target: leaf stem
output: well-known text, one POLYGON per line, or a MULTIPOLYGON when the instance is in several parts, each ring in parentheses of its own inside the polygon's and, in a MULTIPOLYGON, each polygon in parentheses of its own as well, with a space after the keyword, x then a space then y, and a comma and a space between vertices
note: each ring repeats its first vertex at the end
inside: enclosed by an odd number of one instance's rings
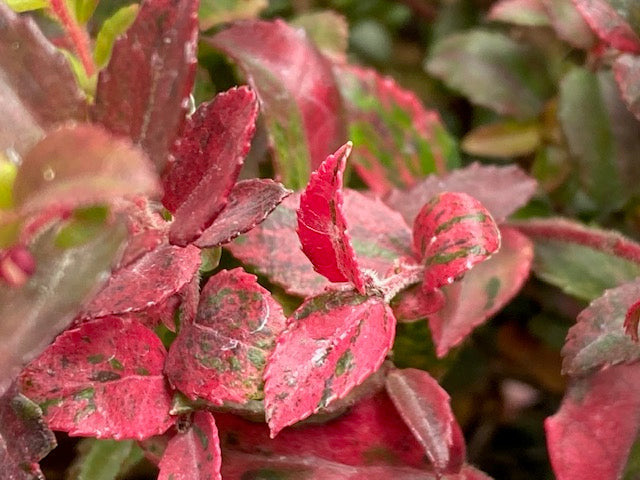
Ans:
POLYGON ((74 17, 70 12, 65 1, 66 0, 49 0, 50 7, 64 28, 74 47, 82 63, 88 78, 95 74, 96 68, 91 54, 90 41, 86 30, 79 25, 74 17))
POLYGON ((383 296, 385 301, 389 302, 401 291, 415 284, 419 283, 423 280, 425 267, 420 264, 402 262, 396 268, 394 274, 377 283, 376 288, 383 296))

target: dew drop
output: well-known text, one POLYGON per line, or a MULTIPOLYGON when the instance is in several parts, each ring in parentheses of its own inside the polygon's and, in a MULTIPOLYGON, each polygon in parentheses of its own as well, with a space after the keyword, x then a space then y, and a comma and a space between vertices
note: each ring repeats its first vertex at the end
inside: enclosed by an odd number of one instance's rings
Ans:
POLYGON ((14 42, 11 44, 11 48, 14 50, 18 50, 20 47, 20 43, 18 42, 14 42))
POLYGON ((45 181, 53 181, 56 175, 54 170, 50 167, 46 167, 43 171, 43 177, 45 181))

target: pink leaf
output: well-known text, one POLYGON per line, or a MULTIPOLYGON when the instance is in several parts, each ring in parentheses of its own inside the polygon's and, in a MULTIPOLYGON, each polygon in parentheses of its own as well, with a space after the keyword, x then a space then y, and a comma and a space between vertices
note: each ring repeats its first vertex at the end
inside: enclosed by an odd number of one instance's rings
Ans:
POLYGON ((629 110, 640 120, 640 57, 628 54, 624 54, 617 57, 613 65, 616 81, 622 95, 622 97, 629 110))
POLYGON ((627 5, 618 3, 611 0, 573 0, 578 10, 592 29, 602 40, 618 50, 626 51, 636 53, 640 53, 640 40, 637 29, 640 25, 630 25, 630 23, 637 22, 631 4, 627 5))
POLYGON ((424 319, 428 316, 437 312, 445 306, 446 298, 441 289, 436 289, 428 292, 423 289, 421 284, 419 284, 401 292, 395 297, 391 303, 393 309, 394 315, 399 322, 413 322, 424 319))
POLYGON ((115 317, 106 317, 65 332, 39 357, 28 365, 20 375, 21 392, 41 405, 50 428, 67 432, 73 436, 91 436, 99 438, 128 439, 144 439, 164 432, 176 421, 170 417, 171 397, 162 373, 166 352, 158 337, 151 331, 140 324, 115 317))
POLYGON ((346 231, 347 227, 343 212, 343 174, 347 159, 351 151, 351 143, 347 143, 332 155, 328 156, 317 171, 313 173, 307 187, 300 197, 300 206, 298 210, 298 233, 303 251, 310 260, 317 272, 334 282, 351 282, 360 293, 364 293, 364 279, 357 262, 350 238, 346 231))
POLYGON ((197 315, 194 322, 184 325, 170 349, 165 369, 170 382, 192 400, 200 398, 217 405, 229 402, 244 404, 251 400, 263 399, 262 378, 266 359, 274 347, 277 336, 284 328, 286 320, 280 306, 263 287, 258 284, 255 276, 248 274, 239 268, 230 271, 224 270, 209 279, 202 291, 197 315))
POLYGON ((586 377, 574 379, 566 394, 559 411, 545 421, 548 449, 554 471, 558 480, 582 480, 586 479, 613 480, 621 478, 629 452, 638 432, 640 417, 640 363, 631 365, 623 365, 613 366, 586 377))
POLYGON ((213 222, 194 243, 198 247, 205 248, 223 245, 229 242, 238 236, 250 230, 262 222, 291 192, 283 187, 280 183, 267 179, 252 179, 238 182, 231 191, 228 197, 228 203, 213 222))
POLYGON ((553 27, 558 37, 575 47, 587 50, 594 46, 596 39, 591 29, 578 11, 572 0, 541 0, 553 27))
POLYGON ((183 246, 197 239, 225 207, 229 195, 237 179, 245 157, 249 150, 258 112, 258 105, 255 93, 246 87, 240 87, 218 94, 211 102, 202 104, 188 120, 183 133, 173 150, 175 162, 170 164, 164 180, 165 193, 162 202, 174 215, 174 220, 171 226, 169 236, 171 242, 183 246))
POLYGON ((178 292, 189 283, 197 272, 200 265, 200 254, 199 249, 191 245, 184 248, 164 244, 144 255, 137 260, 113 273, 105 286, 82 311, 80 316, 85 319, 143 311, 153 306, 159 305, 178 292))
POLYGON ((164 169, 167 155, 181 128, 188 105, 188 98, 192 88, 195 74, 197 37, 198 31, 197 18, 198 0, 151 0, 143 2, 132 26, 115 42, 110 62, 99 74, 93 115, 96 121, 115 133, 128 136, 145 150, 160 172, 164 169))
POLYGON ((439 193, 450 191, 464 192, 480 201, 489 211, 497 223, 502 221, 520 207, 525 205, 536 191, 536 181, 518 167, 513 165, 503 167, 495 166, 485 166, 475 163, 463 169, 456 170, 442 177, 432 175, 408 191, 393 190, 385 201, 393 208, 401 213, 409 225, 413 223, 415 218, 423 205, 439 193))
POLYGON ((463 434, 451 410, 449 396, 427 372, 415 369, 405 369, 390 372, 387 378, 386 388, 400 415, 424 448, 437 473, 457 473, 461 468, 465 460, 466 450, 463 434))
POLYGON ((422 208, 414 223, 413 238, 414 251, 417 256, 426 265, 423 288, 428 291, 453 282, 476 264, 485 260, 500 247, 500 232, 492 217, 480 202, 464 193, 446 192, 435 197, 422 208))
POLYGON ((452 285, 442 287, 446 298, 443 308, 428 317, 438 357, 444 357, 450 349, 462 342, 474 329, 490 318, 507 304, 519 291, 528 277, 533 259, 533 245, 529 239, 515 230, 501 227, 502 244, 500 250, 486 261, 475 266, 471 271, 467 272, 462 280, 452 285))
POLYGON ((161 188, 152 166, 144 153, 125 139, 116 138, 100 127, 85 124, 81 125, 63 127, 50 133, 26 154, 15 180, 13 193, 15 205, 24 212, 30 213, 39 211, 48 207, 63 209, 108 202, 115 197, 123 196, 144 195, 154 196, 160 194, 161 188))
POLYGON ((160 472, 157 480, 220 480, 221 455, 218 436, 218 432, 213 415, 205 411, 198 411, 193 416, 193 422, 187 432, 179 433, 170 440, 159 465, 160 472))
POLYGON ((264 376, 265 382, 265 412, 273 437, 283 428, 305 418, 326 406, 332 401, 343 397, 379 368, 392 345, 396 323, 391 310, 381 298, 361 296, 349 291, 330 291, 322 295, 307 299, 294 313, 287 328, 280 336, 273 352, 268 361, 264 376))
POLYGON ((229 28, 215 35, 211 40, 213 46, 220 49, 235 60, 245 72, 247 79, 260 98, 268 128, 274 140, 279 172, 286 186, 303 187, 308 177, 309 167, 316 169, 327 156, 338 148, 345 138, 340 95, 334 80, 330 63, 309 41, 302 30, 292 27, 281 21, 268 21, 254 20, 235 23, 229 28))

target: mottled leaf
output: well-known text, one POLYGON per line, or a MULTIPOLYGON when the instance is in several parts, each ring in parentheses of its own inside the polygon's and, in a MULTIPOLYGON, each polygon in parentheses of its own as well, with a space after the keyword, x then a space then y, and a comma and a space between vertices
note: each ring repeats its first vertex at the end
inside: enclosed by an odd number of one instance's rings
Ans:
POLYGON ((13 197, 16 207, 27 213, 35 212, 50 207, 63 209, 108 202, 115 197, 137 195, 158 196, 161 187, 151 164, 143 152, 124 139, 114 137, 98 126, 78 125, 61 128, 50 133, 26 154, 20 167, 14 183, 13 197))
POLYGON ((0 151, 11 148, 23 154, 43 135, 44 131, 61 122, 68 120, 83 120, 86 116, 87 104, 64 57, 44 36, 31 18, 18 16, 5 3, 0 3, 0 110, 3 114, 0 118, 0 151))
POLYGON ((195 74, 197 34, 197 0, 155 0, 142 3, 135 21, 125 34, 116 41, 109 64, 99 75, 93 118, 114 133, 128 136, 147 153, 160 172, 165 167, 168 152, 179 133, 185 114, 195 74))
POLYGON ((276 435, 281 429, 307 417, 337 399, 343 397, 379 368, 391 346, 395 331, 395 319, 390 308, 379 297, 365 297, 349 291, 330 291, 325 294, 307 299, 293 314, 286 329, 280 336, 265 370, 265 410, 272 436, 276 435))
POLYGON ((559 37, 573 46, 583 49, 588 49, 593 46, 596 40, 590 28, 576 8, 575 4, 570 0, 541 0, 544 6, 553 28, 559 37))
POLYGON ((616 81, 621 92, 623 100, 631 112, 640 120, 640 57, 628 54, 624 54, 617 57, 613 65, 616 81))
POLYGON ((294 28, 279 20, 270 21, 241 21, 211 38, 211 44, 233 58, 245 72, 248 81, 258 94, 269 132, 274 144, 277 170, 286 187, 302 188, 306 185, 310 171, 315 169, 344 142, 345 136, 340 95, 334 79, 330 63, 307 39, 303 30, 294 28))
POLYGON ((456 170, 442 177, 432 175, 407 191, 393 190, 385 201, 393 208, 401 213, 408 224, 412 225, 416 216, 424 204, 440 193, 448 191, 464 192, 480 201, 489 211, 497 223, 502 221, 520 207, 526 204, 536 191, 536 182, 517 166, 486 166, 475 163, 463 169, 456 170))
POLYGON ((572 0, 579 11, 595 33, 604 41, 618 50, 640 53, 640 20, 635 2, 628 2, 613 0, 572 0))
POLYGON ((170 349, 165 370, 172 385, 193 400, 200 398, 217 405, 227 402, 242 404, 263 398, 262 377, 267 358, 273 349, 278 335, 284 329, 286 321, 281 307, 264 288, 259 285, 255 276, 248 274, 239 268, 230 271, 224 270, 209 279, 203 290, 195 321, 182 326, 179 334, 170 349))
POLYGON ((438 195, 424 206, 416 218, 413 230, 413 241, 414 253, 425 265, 423 288, 427 291, 452 283, 475 265, 489 258, 500 246, 500 233, 496 224, 488 211, 479 201, 464 193, 456 192, 446 192, 438 195))
POLYGON ((425 371, 414 369, 405 369, 391 371, 387 377, 386 388, 389 395, 401 416, 423 447, 437 473, 457 473, 461 468, 465 460, 466 448, 462 431, 454 416, 450 406, 450 398, 446 391, 425 371))
POLYGON ((459 158, 455 140, 447 133, 436 112, 426 110, 416 96, 410 91, 403 89, 390 77, 382 77, 376 71, 347 65, 336 65, 334 69, 342 95, 345 100, 348 114, 349 138, 354 142, 353 162, 357 172, 372 190, 381 195, 386 194, 392 187, 405 188, 412 186, 422 177, 435 172, 442 174, 447 170, 458 166, 459 158))
POLYGON ((351 151, 351 143, 347 143, 326 159, 312 175, 308 185, 300 197, 300 205, 297 211, 298 224, 297 231, 304 252, 311 262, 315 270, 333 282, 351 282, 360 293, 364 293, 364 278, 357 262, 350 238, 346 230, 347 226, 343 211, 343 175, 347 159, 351 151))
POLYGON ((138 14, 139 8, 138 4, 132 4, 118 10, 110 17, 104 21, 96 36, 94 50, 94 60, 98 68, 102 68, 106 66, 110 59, 114 43, 119 36, 125 33, 127 29, 131 26, 138 14))
POLYGON ((166 352, 159 338, 150 330, 138 323, 114 317, 105 318, 85 323, 60 335, 44 353, 26 367, 20 375, 21 392, 41 405, 48 424, 52 429, 68 432, 71 436, 92 436, 97 438, 134 439, 141 440, 164 432, 176 421, 169 415, 171 396, 162 374, 166 352))
POLYGON ((223 245, 260 224, 291 192, 278 183, 269 179, 251 179, 238 182, 233 188, 227 198, 227 204, 213 222, 194 243, 198 247, 205 248, 223 245))
POLYGON ((160 470, 158 480, 220 480, 221 455, 217 428, 212 413, 205 411, 195 412, 190 428, 184 433, 177 433, 169 442, 159 465, 160 470))
POLYGON ((548 448, 552 466, 558 480, 582 480, 586 479, 613 480, 621 478, 629 452, 638 432, 640 421, 640 363, 631 365, 623 365, 613 366, 588 376, 573 380, 557 413, 545 421, 548 448))
POLYGON ((529 239, 515 230, 503 227, 501 231, 501 249, 485 262, 477 265, 461 280, 452 285, 443 287, 445 298, 444 307, 429 316, 429 323, 438 356, 444 357, 451 348, 462 342, 474 329, 490 318, 507 304, 519 291, 528 277, 533 259, 533 244, 529 239))
POLYGON ((49 453, 56 445, 56 440, 54 435, 44 422, 41 409, 34 403, 18 392, 14 385, 7 390, 0 398, 0 471, 6 480, 45 480, 37 463, 49 453))
POLYGON ((337 62, 343 62, 346 58, 346 54, 348 46, 349 28, 346 18, 334 11, 328 10, 304 13, 292 19, 291 25, 303 28, 312 42, 319 48, 324 55, 337 62))
POLYGON ((502 122, 479 126, 470 131, 462 140, 462 149, 469 154, 487 157, 506 158, 533 154, 542 143, 542 134, 540 126, 537 122, 523 122, 505 121, 502 122))
POLYGON ((426 66, 429 73, 442 80, 450 87, 466 96, 473 102, 492 109, 500 114, 525 119, 537 116, 542 110, 547 97, 551 94, 551 87, 547 74, 548 68, 538 53, 524 44, 519 43, 500 33, 481 30, 472 30, 462 33, 452 34, 433 45, 426 66))
POLYGON ((268 4, 268 0, 227 0, 223 1, 217 0, 201 0, 198 15, 200 27, 201 30, 206 30, 214 26, 219 24, 243 19, 254 18, 258 16, 260 12, 266 8, 268 4))
POLYGON ((488 13, 488 17, 490 20, 503 22, 517 25, 538 27, 543 26, 549 26, 550 20, 544 7, 542 0, 500 0, 492 5, 488 13))

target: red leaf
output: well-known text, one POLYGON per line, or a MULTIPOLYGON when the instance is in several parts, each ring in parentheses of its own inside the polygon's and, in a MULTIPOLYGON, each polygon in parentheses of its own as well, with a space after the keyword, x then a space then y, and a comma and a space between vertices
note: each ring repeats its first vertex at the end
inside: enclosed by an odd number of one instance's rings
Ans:
POLYGON ((390 372, 387 378, 386 388, 394 404, 407 425, 424 448, 437 473, 455 473, 459 472, 465 460, 466 449, 462 432, 454 416, 450 406, 450 397, 427 372, 415 369, 405 369, 390 372))
POLYGON ((199 411, 194 414, 192 423, 188 431, 184 433, 179 433, 170 440, 159 465, 160 470, 158 480, 221 480, 220 470, 221 464, 221 456, 218 433, 213 415, 205 411, 199 411))
POLYGON ((428 291, 449 284, 469 270, 477 263, 484 261, 500 247, 500 232, 492 217, 480 202, 466 194, 454 192, 445 192, 437 196, 424 206, 415 220, 413 234, 414 252, 426 265, 423 288, 428 291))
POLYGON ((239 87, 217 95, 211 102, 202 104, 188 120, 183 134, 175 145, 173 152, 176 162, 169 165, 164 181, 165 192, 162 203, 175 215, 170 229, 169 238, 172 243, 184 246, 197 239, 225 207, 229 195, 237 179, 245 157, 249 150, 258 112, 258 105, 255 93, 246 87, 239 87))
POLYGON ((54 435, 42 419, 42 412, 38 406, 19 393, 14 384, 0 399, 0 470, 4 478, 10 480, 31 480, 44 478, 37 463, 49 453, 56 445, 56 440, 54 435))
POLYGON ((265 412, 273 437, 283 428, 305 418, 326 406, 332 401, 343 397, 380 367, 393 342, 395 330, 395 319, 391 310, 381 298, 361 296, 349 291, 330 291, 322 295, 307 299, 294 313, 287 328, 280 336, 265 370, 265 412))
POLYGON ((200 254, 199 249, 191 245, 184 248, 164 244, 144 255, 134 262, 114 272, 105 286, 82 311, 80 316, 85 319, 143 311, 153 306, 160 305, 173 295, 177 293, 190 282, 197 272, 200 265, 200 254))
POLYGON ((284 328, 286 320, 280 306, 263 287, 258 284, 256 277, 239 268, 230 271, 224 270, 209 279, 201 294, 201 302, 194 322, 183 326, 179 334, 170 349, 165 370, 171 383, 191 399, 201 398, 219 406, 227 402, 244 404, 251 400, 263 399, 262 377, 266 359, 274 347, 277 336, 284 328))
POLYGON ((110 62, 106 68, 100 72, 96 94, 96 102, 93 114, 94 118, 112 132, 128 136, 145 150, 160 172, 164 169, 169 149, 177 137, 182 125, 195 75, 197 38, 198 30, 197 20, 198 0, 150 0, 142 3, 133 25, 115 42, 110 62))
POLYGON ((286 186, 303 187, 308 177, 309 163, 314 170, 345 141, 340 95, 334 80, 330 64, 307 39, 302 31, 277 20, 272 22, 253 20, 238 22, 210 39, 213 46, 220 49, 235 60, 245 72, 247 79, 260 98, 268 128, 274 140, 278 162, 278 169, 286 186))
POLYGON ((638 432, 640 417, 640 363, 631 365, 623 365, 613 366, 587 377, 575 379, 569 387, 559 411, 545 421, 548 449, 554 471, 558 480, 582 480, 586 479, 613 480, 621 478, 629 452, 638 432))
POLYGON ((613 65, 616 81, 622 95, 622 97, 629 110, 640 120, 640 89, 638 86, 640 83, 640 57, 628 54, 624 54, 617 57, 613 65))
POLYGON ((632 16, 634 15, 632 4, 622 4, 608 0, 572 0, 578 10, 592 29, 602 40, 618 50, 640 53, 640 38, 634 28, 639 28, 639 25, 630 25, 630 23, 638 20, 632 16))
POLYGON ((413 224, 415 218, 423 205, 439 193, 450 191, 464 192, 480 201, 491 213, 494 219, 499 223, 520 207, 527 203, 536 190, 536 181, 530 177, 518 167, 513 165, 503 167, 493 166, 485 166, 475 163, 468 167, 454 171, 442 177, 432 175, 408 191, 393 190, 385 201, 393 208, 401 213, 409 225, 413 224))
POLYGON ((228 197, 228 203, 213 222, 194 243, 198 247, 205 248, 223 245, 240 235, 247 232, 262 222, 291 192, 283 187, 280 183, 267 179, 252 179, 238 182, 231 191, 228 197))
POLYGON ((394 315, 399 322, 412 322, 424 319, 428 316, 442 309, 446 302, 446 298, 441 289, 437 289, 427 292, 423 289, 421 283, 401 292, 392 300, 391 305, 393 309, 394 315))
POLYGON ((518 292, 528 277, 533 259, 533 245, 529 239, 515 230, 501 227, 502 244, 500 250, 485 262, 477 265, 460 281, 442 288, 446 298, 443 308, 428 317, 438 357, 444 357, 449 350, 460 343, 476 328, 504 307, 518 292))
POLYGON ((65 332, 39 357, 28 365, 20 375, 21 392, 41 405, 50 428, 67 432, 73 436, 90 436, 98 438, 129 439, 143 439, 162 433, 176 421, 170 417, 171 396, 162 374, 166 352, 159 339, 153 332, 140 324, 115 317, 106 318, 84 323, 79 327, 65 332))
POLYGON ((364 279, 357 262, 350 238, 346 231, 347 227, 343 212, 343 174, 347 159, 351 151, 351 143, 347 143, 332 155, 328 156, 317 171, 313 173, 307 187, 300 197, 300 206, 297 212, 298 220, 297 230, 304 253, 311 261, 316 271, 334 282, 351 282, 360 293, 364 293, 364 279))
POLYGON ((60 210, 99 203, 106 203, 118 196, 146 195, 153 196, 160 194, 161 188, 152 166, 143 152, 124 139, 116 138, 98 126, 83 124, 63 127, 50 133, 27 153, 17 174, 14 185, 13 196, 16 206, 26 213, 36 212, 49 207, 55 207, 60 210))

